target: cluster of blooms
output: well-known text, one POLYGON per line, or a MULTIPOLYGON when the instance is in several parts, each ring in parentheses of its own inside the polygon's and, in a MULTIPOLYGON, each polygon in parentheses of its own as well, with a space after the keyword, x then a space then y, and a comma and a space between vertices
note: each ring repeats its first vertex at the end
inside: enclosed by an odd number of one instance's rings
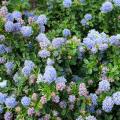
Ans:
POLYGON ((30 75, 32 71, 35 66, 35 64, 30 60, 25 60, 24 65, 23 69, 22 67, 22 72, 24 76, 29 76, 30 75))
MULTIPOLYGON (((0 55, 4 56, 5 53, 9 53, 13 50, 12 49, 11 47, 8 47, 4 44, 5 40, 5 36, 4 35, 0 35, 0 55)), ((0 62, 1 64, 5 62, 5 58, 4 57, 0 57, 0 62)))
POLYGON ((33 33, 32 27, 27 25, 28 26, 23 25, 25 24, 25 20, 24 22, 23 17, 24 14, 27 18, 28 16, 28 23, 31 24, 33 22, 37 22, 40 26, 41 24, 41 28, 42 30, 40 31, 45 31, 42 29, 45 29, 44 26, 46 24, 47 20, 45 16, 43 15, 39 16, 39 17, 34 15, 34 13, 32 13, 25 11, 22 15, 22 13, 18 11, 14 11, 11 13, 9 13, 6 6, 3 6, 0 10, 0 16, 4 17, 5 19, 5 31, 8 32, 19 32, 25 37, 30 37, 33 33))
MULTIPOLYGON (((1 68, 2 73, 6 71, 2 77, 10 80, 5 80, 2 82, 0 77, 0 90, 3 90, 0 93, 0 119, 10 120, 19 119, 30 117, 28 119, 48 120, 52 119, 59 120, 66 118, 66 113, 70 111, 70 113, 74 115, 68 116, 73 119, 80 120, 97 120, 96 116, 102 113, 102 110, 108 113, 112 111, 113 107, 120 105, 120 91, 115 92, 112 88, 111 81, 110 82, 106 74, 110 71, 104 64, 101 71, 101 80, 97 85, 98 89, 92 84, 96 81, 89 79, 91 80, 86 81, 90 77, 87 73, 84 80, 84 75, 79 76, 79 70, 76 70, 78 65, 77 64, 82 61, 87 50, 94 54, 91 55, 95 56, 95 53, 99 52, 103 54, 105 50, 110 47, 119 47, 120 43, 120 34, 114 35, 110 37, 103 32, 101 33, 95 30, 90 30, 86 38, 84 38, 82 42, 75 40, 78 38, 70 38, 72 34, 72 29, 70 30, 66 28, 62 31, 63 36, 56 37, 51 40, 48 39, 47 34, 45 34, 45 27, 47 24, 48 19, 44 14, 37 16, 32 12, 24 11, 23 14, 18 11, 14 11, 10 14, 5 6, 0 9, 0 14, 5 22, 4 27, 6 32, 10 35, 15 37, 17 31, 18 38, 21 34, 24 38, 31 37, 31 39, 36 39, 39 44, 40 50, 38 53, 39 61, 37 58, 32 60, 31 56, 21 55, 18 49, 18 54, 23 57, 21 61, 14 61, 11 56, 4 54, 10 52, 11 48, 6 46, 10 43, 2 44, 6 41, 4 35, 0 35, 0 56, 0 61, 3 65, 3 72, 1 68), (33 22, 38 24, 40 28, 39 34, 33 38, 30 36, 34 36, 33 28, 31 27, 33 22), (24 15, 28 18, 27 25, 23 19, 23 15, 24 15), (24 60, 24 65, 21 69, 20 65, 24 60), (74 56, 74 51, 70 51, 73 47, 76 52, 74 56), (100 97, 102 105, 99 104, 99 97, 100 97), (76 63, 71 63, 74 58, 76 63), (37 68, 38 62, 40 62, 40 66, 37 68), (101 95, 103 94, 107 95, 104 97, 101 95), (110 97, 107 93, 112 94, 110 97), (11 32, 16 33, 11 35, 11 32), (79 54, 77 57, 77 52, 79 54), (14 82, 11 80, 13 78, 14 82), (17 65, 19 66, 17 69, 17 65), (63 52, 66 51, 66 53, 63 52)), ((102 6, 100 10, 104 13, 112 11, 113 7, 112 2, 106 1, 102 6)), ((93 19, 92 15, 88 13, 84 17, 81 21, 81 23, 84 27, 91 19, 93 19)), ((63 4, 65 8, 69 8, 73 4, 72 0, 64 0, 63 4)), ((120 0, 113 0, 114 6, 120 6, 120 0)), ((85 3, 85 0, 80 0, 81 3, 85 3)), ((36 51, 32 54, 36 57, 36 51)))
POLYGON ((114 93, 113 93, 112 97, 108 96, 105 98, 102 104, 102 109, 106 112, 111 112, 114 105, 120 105, 120 92, 119 91, 114 93))
POLYGON ((46 58, 50 56, 50 52, 46 49, 50 46, 51 43, 48 39, 46 35, 44 33, 40 33, 36 38, 36 39, 39 43, 39 47, 40 46, 42 50, 41 49, 38 53, 38 56, 42 58, 46 58))
POLYGON ((65 44, 66 40, 64 38, 60 37, 58 38, 54 38, 52 41, 52 45, 54 48, 58 48, 65 44))
POLYGON ((87 1, 85 0, 80 0, 81 3, 85 3, 87 1))
POLYGON ((66 37, 71 36, 71 31, 68 29, 64 29, 63 32, 63 36, 66 37))
POLYGON ((64 7, 67 8, 71 7, 72 3, 72 0, 64 0, 63 3, 64 7))
POLYGON ((16 99, 15 98, 11 96, 7 96, 6 94, 0 93, 0 99, 1 109, 1 113, 4 111, 2 109, 4 108, 2 106, 5 104, 7 108, 14 108, 17 104, 16 99))
MULTIPOLYGON (((104 33, 105 32, 99 33, 98 31, 94 30, 90 30, 86 38, 83 39, 83 45, 84 46, 89 50, 90 50, 91 53, 96 53, 98 50, 103 52, 104 51, 110 46, 108 45, 119 45, 120 43, 120 35, 118 34, 119 35, 109 37, 109 36, 104 33)), ((81 44, 79 48, 80 50, 78 51, 82 52, 83 51, 84 53, 84 50, 82 46, 81 48, 81 44)))
POLYGON ((75 120, 98 120, 93 116, 90 115, 85 118, 85 119, 81 116, 80 116, 75 120))
POLYGON ((39 43, 39 44, 42 49, 47 48, 50 44, 50 42, 46 35, 44 33, 40 33, 36 38, 36 39, 39 43))
POLYGON ((81 21, 82 26, 87 26, 89 21, 92 19, 92 15, 89 13, 87 13, 81 21))
MULTIPOLYGON (((39 45, 41 48, 42 49, 38 52, 38 56, 42 58, 45 58, 50 57, 50 51, 47 50, 47 48, 51 47, 56 49, 61 47, 61 46, 65 44, 66 40, 67 39, 62 37, 54 38, 51 43, 50 41, 44 33, 40 33, 36 38, 39 43, 39 45)), ((66 28, 64 32, 66 32, 62 34, 66 37, 71 35, 69 34, 71 34, 69 30, 66 31, 66 28)))
POLYGON ((120 5, 120 0, 110 0, 112 1, 107 1, 103 3, 101 8, 100 9, 102 13, 107 13, 112 11, 114 7, 112 3, 113 2, 116 7, 119 7, 120 5))
POLYGON ((90 97, 92 101, 92 103, 95 107, 98 103, 97 102, 98 96, 94 93, 90 93, 90 97))
POLYGON ((41 33, 45 32, 45 26, 47 23, 47 19, 45 15, 42 15, 38 16, 37 20, 35 21, 39 24, 41 33))
POLYGON ((14 63, 12 62, 7 62, 6 64, 5 62, 5 67, 8 74, 12 74, 10 73, 12 72, 14 67, 14 63))
POLYGON ((30 37, 32 34, 32 27, 28 26, 22 26, 20 30, 23 36, 26 37, 30 37))
POLYGON ((45 69, 45 71, 43 77, 44 81, 50 83, 56 80, 57 76, 57 73, 54 67, 52 66, 47 65, 45 69))
POLYGON ((112 3, 107 1, 108 2, 103 3, 101 9, 100 7, 101 12, 106 13, 111 12, 113 8, 113 7, 112 3))
POLYGON ((120 0, 113 0, 113 1, 116 7, 117 5, 119 8, 120 4, 120 0))
POLYGON ((110 89, 110 84, 108 80, 103 80, 99 82, 99 85, 98 90, 102 92, 109 91, 110 89))

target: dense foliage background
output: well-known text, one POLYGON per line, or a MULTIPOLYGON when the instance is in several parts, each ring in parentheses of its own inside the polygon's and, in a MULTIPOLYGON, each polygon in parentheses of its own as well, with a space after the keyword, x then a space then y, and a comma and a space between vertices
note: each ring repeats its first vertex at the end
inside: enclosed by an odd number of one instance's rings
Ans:
MULTIPOLYGON (((77 120, 116 120, 120 120, 120 47, 120 0, 118 0, 117 7, 114 0, 107 0, 112 3, 112 10, 106 12, 106 13, 101 10, 102 5, 107 1, 103 0, 39 0, 10 0, 6 2, 1 1, 0 18, 0 114, 0 119, 11 120, 77 120), (12 15, 14 11, 19 11, 21 15, 20 19, 16 18, 19 13, 16 13, 12 22, 14 23, 20 23, 20 30, 17 30, 19 27, 12 31, 11 25, 6 24, 12 18, 7 14, 11 13, 12 15), (83 24, 82 21, 87 13, 93 17, 83 24), (96 42, 96 46, 94 49, 92 41, 90 44, 90 39, 95 40, 98 38, 100 39, 96 42), (32 31, 29 29, 22 30, 22 26, 32 26, 32 31), (71 2, 66 8, 64 2, 64 1, 71 2), (40 47, 44 44, 40 41, 43 41, 45 45, 48 44, 45 48, 40 47), (24 96, 30 97, 21 102, 24 96), (40 14, 43 15, 38 22, 40 14), (109 96, 110 98, 107 102, 106 97, 109 96), (27 66, 32 68, 23 69, 27 66), (116 96, 112 94, 119 92, 116 96), (4 44, 6 49, 1 46, 4 44), (1 102, 4 98, 5 103, 1 102), (92 98, 90 93, 94 94, 92 98), (9 10, 5 13, 6 8, 9 10), (67 32, 63 31, 67 28, 67 32), (102 40, 102 44, 98 42, 102 40), (42 50, 48 50, 43 52, 41 52, 42 50), (11 97, 17 100, 10 99, 11 97), (5 10, 1 8, 6 7, 5 10), (102 46, 104 44, 108 46, 102 46), (4 48, 5 52, 3 52, 4 48), (93 101, 95 101, 95 105, 93 101), (29 105, 25 104, 29 103, 29 105)), ((105 10, 110 8, 108 5, 105 10)))

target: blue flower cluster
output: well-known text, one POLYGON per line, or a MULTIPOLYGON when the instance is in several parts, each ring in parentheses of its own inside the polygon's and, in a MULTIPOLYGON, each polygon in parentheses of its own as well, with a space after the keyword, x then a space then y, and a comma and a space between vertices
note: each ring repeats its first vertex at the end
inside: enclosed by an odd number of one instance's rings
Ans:
POLYGON ((21 102, 24 107, 28 107, 30 105, 31 101, 31 99, 29 97, 25 96, 23 98, 22 96, 21 102))
POLYGON ((6 72, 9 74, 11 74, 13 70, 15 65, 14 66, 14 62, 8 62, 6 63, 5 64, 6 72))
POLYGON ((7 107, 8 108, 14 108, 17 104, 16 99, 12 97, 8 97, 7 99, 6 97, 5 104, 7 107))
POLYGON ((89 21, 92 19, 92 15, 89 13, 87 13, 81 21, 82 26, 87 26, 89 21))
POLYGON ((113 93, 112 97, 108 96, 106 96, 106 97, 103 101, 102 105, 102 109, 106 112, 111 112, 111 111, 115 104, 116 105, 120 105, 120 91, 116 91, 118 92, 113 93))
POLYGON ((63 32, 63 36, 66 37, 71 36, 71 31, 68 29, 64 29, 63 32))
POLYGON ((35 66, 33 62, 29 60, 25 60, 24 64, 24 68, 23 66, 22 71, 23 75, 27 77, 28 76, 29 76, 34 68, 34 66, 35 66))
POLYGON ((115 92, 112 96, 114 103, 114 104, 119 105, 120 105, 120 91, 116 92, 115 92))
POLYGON ((0 92, 0 104, 3 104, 5 102, 7 95, 0 92))
POLYGON ((40 33, 36 38, 39 43, 40 46, 43 50, 43 48, 47 48, 50 44, 50 42, 46 35, 44 33, 40 33))
POLYGON ((45 15, 41 15, 39 16, 38 17, 38 18, 36 22, 40 25, 46 25, 47 23, 47 19, 45 15))
POLYGON ((108 1, 104 3, 103 3, 101 8, 100 9, 102 13, 107 13, 112 11, 113 7, 112 3, 108 1))
POLYGON ((3 113, 3 108, 0 104, 0 114, 3 113))
POLYGON ((107 96, 104 100, 102 104, 102 109, 106 112, 110 112, 112 110, 114 103, 111 97, 107 96))
POLYGON ((63 1, 63 5, 66 9, 67 8, 71 7, 72 3, 72 0, 65 0, 63 1))
POLYGON ((32 27, 28 26, 22 26, 20 30, 23 36, 26 37, 30 37, 32 35, 33 31, 32 32, 32 27))
POLYGON ((45 26, 43 26, 47 24, 47 19, 45 15, 42 15, 38 16, 38 17, 36 21, 39 25, 41 30, 41 32, 45 32, 45 26))
POLYGON ((52 41, 52 45, 54 48, 58 48, 65 44, 66 41, 65 38, 60 37, 58 38, 54 38, 52 41))
POLYGON ((120 7, 120 0, 113 0, 113 1, 115 5, 116 6, 120 7))
POLYGON ((10 112, 6 112, 4 115, 4 119, 7 120, 11 120, 12 118, 12 113, 10 112))
POLYGON ((98 96, 96 94, 92 93, 90 93, 90 97, 92 101, 92 103, 95 107, 98 103, 97 102, 98 96))
POLYGON ((98 88, 101 92, 105 92, 110 90, 110 85, 109 81, 105 80, 103 80, 99 82, 99 87, 98 88))
POLYGON ((42 58, 46 58, 50 56, 50 52, 48 50, 44 49, 42 51, 41 49, 38 53, 38 56, 42 58))
POLYGON ((4 35, 0 35, 0 42, 4 41, 5 40, 5 36, 4 35))
POLYGON ((109 36, 104 33, 105 32, 99 33, 98 31, 94 30, 90 30, 86 38, 83 39, 83 44, 81 44, 87 48, 87 49, 91 51, 91 53, 95 53, 99 51, 98 50, 103 52, 107 49, 109 45, 119 45, 120 43, 120 38, 118 33, 118 35, 109 37, 109 36))
POLYGON ((82 3, 85 3, 87 1, 85 0, 78 0, 82 3))
POLYGON ((17 11, 13 11, 12 14, 13 19, 17 19, 15 20, 20 19, 22 18, 22 16, 21 12, 17 11))
POLYGON ((83 26, 89 25, 87 23, 87 20, 83 18, 80 22, 82 25, 83 26))
POLYGON ((0 55, 5 53, 6 51, 6 46, 4 44, 0 44, 0 55))
POLYGON ((13 32, 14 30, 14 26, 13 22, 9 21, 8 20, 5 24, 5 28, 6 32, 13 32))
POLYGON ((98 120, 93 116, 90 115, 86 117, 86 120, 98 120))
POLYGON ((47 60, 47 64, 48 66, 52 66, 54 63, 54 61, 52 59, 48 58, 47 60))
POLYGON ((46 66, 45 71, 43 75, 44 82, 49 83, 50 83, 56 80, 57 78, 57 73, 54 67, 52 66, 48 66, 50 65, 46 66))
POLYGON ((83 17, 88 21, 92 19, 92 15, 88 13, 83 17))

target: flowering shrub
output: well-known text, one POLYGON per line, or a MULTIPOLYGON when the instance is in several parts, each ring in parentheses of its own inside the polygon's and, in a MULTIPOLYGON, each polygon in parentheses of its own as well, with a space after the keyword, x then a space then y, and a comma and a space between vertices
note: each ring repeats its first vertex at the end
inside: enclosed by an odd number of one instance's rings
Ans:
POLYGON ((1 1, 0 12, 0 120, 77 120, 118 120, 120 113, 120 40, 120 0, 111 0, 107 1, 103 0, 80 0, 40 0, 36 1, 20 0, 11 0, 7 1, 1 1))

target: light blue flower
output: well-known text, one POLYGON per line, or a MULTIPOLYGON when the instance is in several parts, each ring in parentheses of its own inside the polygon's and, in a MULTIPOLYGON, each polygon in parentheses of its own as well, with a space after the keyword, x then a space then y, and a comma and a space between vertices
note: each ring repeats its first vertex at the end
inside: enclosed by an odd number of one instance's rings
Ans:
POLYGON ((88 21, 92 19, 92 15, 88 13, 83 17, 88 21))
POLYGON ((87 116, 85 120, 97 120, 94 116, 88 115, 90 116, 87 116))
POLYGON ((9 21, 8 20, 5 24, 5 31, 8 32, 13 32, 14 30, 14 26, 13 22, 9 21))
POLYGON ((43 74, 44 82, 50 83, 56 80, 57 76, 57 73, 54 67, 52 66, 46 66, 44 76, 43 74))
POLYGON ((31 67, 27 66, 24 66, 22 69, 22 74, 27 77, 28 76, 30 75, 32 70, 31 67))
POLYGON ((83 25, 81 26, 86 26, 87 24, 87 23, 86 19, 83 19, 79 22, 83 25))
POLYGON ((3 104, 5 102, 7 95, 0 92, 0 104, 3 104))
POLYGON ((24 107, 26 107, 30 105, 31 101, 31 99, 29 97, 25 96, 23 98, 22 96, 21 102, 24 107))
POLYGON ((81 3, 85 3, 87 1, 85 0, 80 0, 81 3))
POLYGON ((72 0, 65 0, 63 1, 63 5, 66 9, 67 8, 71 7, 72 3, 72 0))
POLYGON ((17 32, 15 31, 20 31, 21 29, 21 24, 19 23, 14 23, 14 31, 17 32))
POLYGON ((65 44, 65 38, 60 37, 58 38, 54 38, 52 42, 52 44, 54 48, 58 48, 65 44))
POLYGON ((59 83, 63 83, 61 82, 65 83, 67 82, 67 81, 64 76, 60 76, 62 77, 58 77, 55 82, 56 84, 59 83))
POLYGON ((113 107, 114 103, 111 97, 107 96, 104 100, 102 104, 102 109, 106 112, 111 112, 111 111, 113 107))
POLYGON ((0 104, 0 114, 3 113, 3 108, 0 104))
POLYGON ((118 92, 113 93, 112 98, 113 98, 114 104, 119 105, 120 105, 120 91, 116 91, 118 92))
POLYGON ((12 113, 10 112, 6 112, 4 115, 4 119, 7 120, 12 120, 12 113))
POLYGON ((52 66, 54 63, 54 61, 52 59, 48 58, 47 60, 47 64, 48 66, 52 66))
POLYGON ((90 93, 90 97, 92 101, 92 102, 93 105, 97 105, 97 101, 98 97, 96 94, 92 93, 90 93))
POLYGON ((8 108, 14 108, 17 104, 16 99, 12 97, 8 97, 7 99, 6 97, 5 104, 8 108))
POLYGON ((46 25, 47 23, 47 19, 46 15, 42 14, 44 15, 40 15, 37 20, 36 22, 40 25, 46 25))
POLYGON ((8 13, 6 16, 6 20, 9 21, 13 22, 14 20, 13 15, 12 17, 12 13, 8 13))
POLYGON ((27 17, 34 17, 34 12, 30 12, 26 10, 25 12, 24 10, 24 15, 27 17))
POLYGON ((4 35, 0 35, 0 41, 4 41, 5 40, 5 36, 4 35))
POLYGON ((113 8, 113 6, 111 2, 107 1, 108 2, 103 3, 101 9, 100 7, 101 12, 106 13, 111 12, 113 8))
POLYGON ((5 68, 8 70, 13 70, 14 67, 14 63, 12 62, 9 62, 5 63, 5 68))
POLYGON ((66 37, 71 36, 71 31, 68 29, 64 29, 63 32, 63 36, 66 37))
POLYGON ((48 50, 44 49, 42 51, 41 49, 38 53, 38 56, 42 58, 46 58, 50 56, 50 52, 48 50))
POLYGON ((113 0, 113 1, 115 5, 116 6, 120 7, 120 0, 113 0))
POLYGON ((44 33, 40 33, 36 38, 37 42, 38 41, 41 48, 47 48, 50 44, 50 42, 46 35, 44 33))
POLYGON ((44 25, 40 25, 40 32, 43 33, 45 32, 45 26, 44 25))
POLYGON ((110 89, 110 85, 109 81, 105 80, 101 80, 103 81, 99 82, 99 85, 98 89, 103 92, 109 91, 110 89))
POLYGON ((21 32, 24 37, 30 37, 31 36, 33 32, 32 27, 28 26, 22 26, 21 28, 21 32))
POLYGON ((7 47, 3 44, 0 44, 0 54, 4 54, 6 52, 5 48, 7 47))
POLYGON ((31 68, 32 70, 35 66, 35 64, 30 60, 25 60, 24 65, 25 66, 27 66, 31 68))
POLYGON ((15 20, 16 19, 22 18, 22 16, 21 12, 17 11, 13 11, 12 16, 15 20))

